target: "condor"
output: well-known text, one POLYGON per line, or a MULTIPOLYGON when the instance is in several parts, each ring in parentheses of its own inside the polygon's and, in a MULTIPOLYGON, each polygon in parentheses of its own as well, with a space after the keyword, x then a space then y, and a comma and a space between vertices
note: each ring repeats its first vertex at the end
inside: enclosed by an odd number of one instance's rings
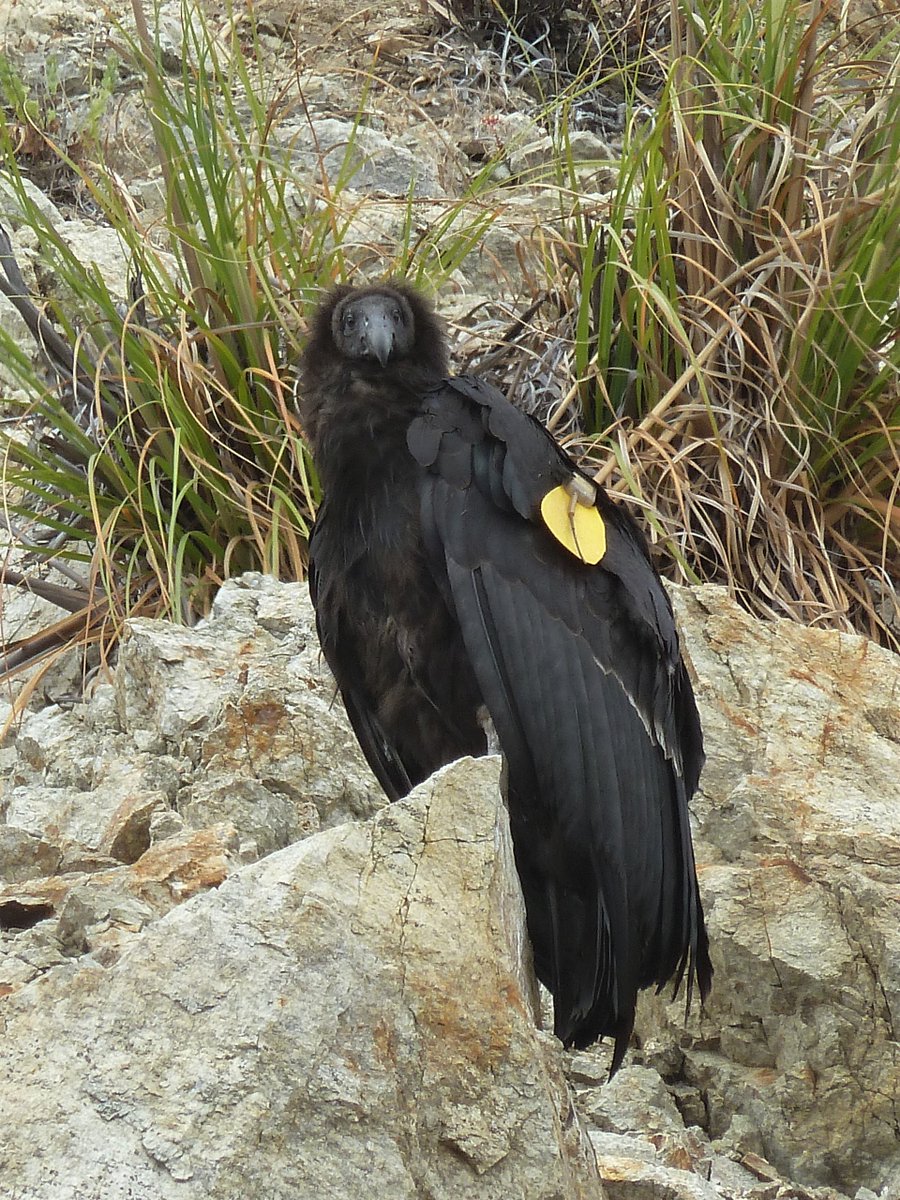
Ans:
POLYGON ((499 746, 505 761, 506 800, 537 975, 553 995, 555 1032, 566 1046, 584 1047, 603 1036, 615 1038, 613 1071, 620 1065, 632 1030, 638 989, 686 980, 706 996, 712 974, 690 836, 688 806, 704 760, 698 714, 679 648, 670 605, 636 524, 563 451, 544 428, 478 377, 449 375, 446 341, 433 309, 413 289, 399 284, 333 291, 314 316, 302 363, 301 414, 324 492, 310 546, 310 580, 320 639, 363 751, 390 799, 401 797, 445 762, 499 746))

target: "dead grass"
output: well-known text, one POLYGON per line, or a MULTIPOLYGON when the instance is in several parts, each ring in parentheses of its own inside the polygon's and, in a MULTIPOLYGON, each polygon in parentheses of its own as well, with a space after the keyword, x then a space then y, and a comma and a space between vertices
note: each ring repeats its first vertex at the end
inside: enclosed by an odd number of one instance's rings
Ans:
MULTIPOLYGON (((775 28, 780 9, 762 0, 755 25, 727 4, 720 11, 672 2, 672 62, 660 53, 660 5, 622 9, 619 42, 608 24, 595 23, 587 67, 557 53, 539 29, 528 44, 508 32, 462 73, 441 48, 433 70, 462 108, 476 95, 511 112, 522 99, 558 136, 558 158, 545 181, 560 197, 561 220, 538 231, 542 273, 521 263, 533 300, 519 312, 471 311, 460 334, 457 366, 485 372, 529 411, 536 411, 609 488, 642 511, 656 541, 658 565, 673 578, 720 582, 753 613, 860 632, 900 649, 900 345, 899 60, 884 43, 848 67, 822 51, 822 21, 775 28), (609 110, 607 85, 618 71, 627 120, 618 190, 602 213, 582 203, 565 142, 569 123, 597 124, 609 110), (641 88, 662 89, 651 109, 641 88)), ((299 576, 316 487, 292 417, 290 360, 317 285, 358 272, 337 187, 311 196, 301 238, 291 228, 285 181, 266 152, 276 110, 251 96, 252 77, 210 58, 207 96, 192 128, 172 91, 155 97, 168 118, 158 131, 162 159, 172 170, 170 235, 183 269, 173 276, 150 251, 126 206, 109 210, 143 265, 147 296, 136 294, 125 317, 97 281, 79 281, 78 261, 64 260, 69 286, 98 316, 105 342, 72 323, 57 374, 61 384, 25 415, 32 440, 10 445, 12 487, 35 487, 26 539, 41 527, 79 549, 70 561, 78 610, 24 645, 7 646, 7 668, 16 669, 78 639, 111 645, 128 612, 194 619, 221 578, 250 567, 299 576), (202 142, 215 111, 217 144, 202 142), (204 228, 184 220, 185 211, 209 217, 204 228)), ((461 205, 452 220, 398 246, 394 266, 423 284, 447 278, 504 205, 500 188, 470 221, 461 205)), ((31 572, 15 583, 40 588, 39 572, 31 572)))
POLYGON ((658 538, 660 565, 677 578, 723 583, 750 612, 859 632, 900 650, 900 321, 900 187, 897 164, 900 135, 900 61, 889 40, 850 70, 835 61, 835 42, 821 43, 821 9, 800 25, 764 2, 753 25, 743 18, 724 28, 699 4, 693 21, 673 4, 673 68, 652 124, 633 125, 626 143, 620 206, 601 233, 576 210, 569 237, 549 241, 546 298, 521 329, 498 331, 499 346, 485 361, 584 458, 597 466, 597 478, 643 509, 658 538))

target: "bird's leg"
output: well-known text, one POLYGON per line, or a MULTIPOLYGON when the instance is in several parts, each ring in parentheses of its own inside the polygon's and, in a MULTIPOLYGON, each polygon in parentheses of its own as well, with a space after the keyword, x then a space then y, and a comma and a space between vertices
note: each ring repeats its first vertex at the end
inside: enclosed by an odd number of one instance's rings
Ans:
POLYGON ((495 727, 486 707, 482 704, 477 711, 476 718, 486 737, 487 749, 486 753, 489 755, 497 755, 501 754, 501 749, 499 739, 495 727))

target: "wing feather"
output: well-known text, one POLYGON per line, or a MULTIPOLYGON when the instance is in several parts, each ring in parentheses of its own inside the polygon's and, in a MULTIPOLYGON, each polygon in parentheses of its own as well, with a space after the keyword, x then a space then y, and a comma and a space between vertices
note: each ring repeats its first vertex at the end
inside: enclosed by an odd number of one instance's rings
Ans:
POLYGON ((427 397, 429 420, 446 431, 426 467, 421 488, 423 535, 458 619, 470 662, 508 763, 508 799, 513 837, 539 975, 554 994, 556 1030, 567 1044, 585 1045, 604 1033, 616 1037, 615 1066, 621 1061, 633 1023, 636 990, 688 970, 706 989, 710 974, 692 857, 687 806, 689 781, 696 782, 702 756, 699 727, 680 657, 670 606, 635 528, 600 492, 597 503, 608 529, 608 554, 597 567, 587 567, 558 545, 539 520, 542 495, 575 471, 546 433, 491 389, 462 378, 427 397))
POLYGON ((327 540, 323 535, 328 521, 327 507, 323 504, 311 537, 308 576, 311 598, 315 609, 317 632, 322 649, 335 674, 341 681, 340 691, 349 720, 365 757, 378 781, 390 799, 398 799, 407 794, 412 786, 410 776, 391 739, 378 719, 374 698, 368 695, 358 672, 346 669, 346 659, 352 656, 353 638, 342 627, 342 610, 340 605, 331 602, 328 592, 328 581, 335 578, 335 571, 329 570, 327 540))

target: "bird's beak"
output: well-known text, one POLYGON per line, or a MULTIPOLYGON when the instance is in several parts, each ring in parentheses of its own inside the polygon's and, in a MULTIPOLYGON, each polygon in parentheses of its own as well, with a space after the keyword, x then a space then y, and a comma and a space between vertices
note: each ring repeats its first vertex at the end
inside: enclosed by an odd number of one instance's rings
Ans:
POLYGON ((393 352, 395 335, 393 323, 386 314, 377 313, 367 318, 366 323, 365 338, 368 351, 370 355, 376 358, 382 367, 386 366, 393 352))

